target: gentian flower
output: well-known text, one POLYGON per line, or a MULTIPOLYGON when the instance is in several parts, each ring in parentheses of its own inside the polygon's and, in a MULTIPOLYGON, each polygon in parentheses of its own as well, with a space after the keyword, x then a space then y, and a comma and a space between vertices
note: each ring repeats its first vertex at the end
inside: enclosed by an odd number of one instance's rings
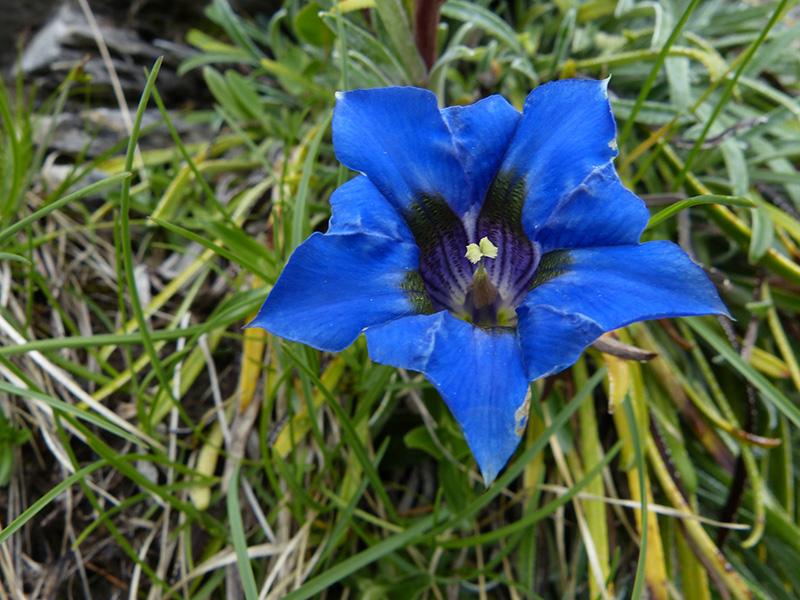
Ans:
POLYGON ((251 325, 325 351, 342 351, 364 331, 370 357, 377 362, 422 372, 442 396, 463 431, 487 484, 491 482, 516 448, 527 422, 526 395, 530 381, 568 369, 601 334, 644 319, 727 313, 705 272, 669 241, 638 242, 649 217, 644 202, 622 185, 614 168, 616 127, 607 95, 607 81, 565 80, 542 85, 528 95, 522 115, 497 94, 470 105, 438 109, 435 94, 409 86, 338 93, 332 126, 335 155, 345 166, 362 173, 335 191, 331 198, 332 214, 327 234, 313 233, 295 252, 251 325))

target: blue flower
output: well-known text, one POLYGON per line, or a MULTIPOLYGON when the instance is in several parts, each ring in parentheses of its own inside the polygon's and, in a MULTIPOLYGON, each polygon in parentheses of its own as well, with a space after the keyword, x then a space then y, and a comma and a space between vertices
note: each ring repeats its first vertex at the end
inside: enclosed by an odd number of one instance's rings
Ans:
POLYGON ((642 200, 622 186, 614 168, 616 127, 607 96, 607 81, 565 80, 540 86, 527 97, 522 115, 499 95, 468 105, 439 109, 433 93, 416 87, 358 90, 338 94, 333 120, 333 144, 339 161, 361 174, 335 191, 331 198, 332 216, 327 234, 315 233, 296 249, 252 325, 325 351, 340 351, 365 332, 370 357, 377 362, 422 372, 438 390, 462 429, 487 483, 492 481, 518 445, 526 423, 529 381, 567 369, 602 333, 645 319, 727 313, 716 291, 701 268, 670 241, 638 242, 649 216, 642 200))

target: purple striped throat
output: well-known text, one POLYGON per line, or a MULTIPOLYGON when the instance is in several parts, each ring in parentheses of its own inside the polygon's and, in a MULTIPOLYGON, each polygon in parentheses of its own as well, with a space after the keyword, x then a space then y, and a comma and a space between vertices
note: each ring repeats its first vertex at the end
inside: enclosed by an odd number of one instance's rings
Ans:
POLYGON ((420 250, 419 272, 408 277, 404 286, 416 308, 421 312, 449 311, 459 318, 483 328, 512 327, 516 326, 516 309, 534 283, 541 256, 538 245, 527 237, 522 226, 522 209, 525 193, 525 180, 509 174, 499 174, 490 187, 479 213, 459 217, 442 197, 422 196, 407 209, 404 216, 420 250), (466 256, 467 245, 477 244, 484 236, 497 248, 496 258, 485 256, 473 264, 466 256))

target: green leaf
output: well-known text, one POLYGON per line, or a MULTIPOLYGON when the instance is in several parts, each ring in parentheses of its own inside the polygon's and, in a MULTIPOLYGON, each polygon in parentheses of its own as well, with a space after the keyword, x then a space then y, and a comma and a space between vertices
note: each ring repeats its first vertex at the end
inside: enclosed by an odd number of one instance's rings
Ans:
POLYGON ((403 66, 393 52, 370 32, 338 14, 329 12, 322 15, 322 19, 332 31, 338 31, 341 27, 342 34, 347 40, 347 44, 351 54, 355 52, 364 55, 369 62, 380 67, 383 78, 392 83, 397 84, 407 81, 403 66))
POLYGON ((742 359, 736 351, 704 321, 699 318, 688 318, 687 321, 690 327, 708 343, 714 350, 759 391, 764 399, 772 404, 790 420, 795 426, 800 427, 800 408, 780 391, 760 373, 742 359))
POLYGON ((294 17, 294 29, 300 39, 305 42, 314 46, 325 48, 329 48, 332 46, 334 37, 331 31, 320 18, 319 14, 322 9, 317 3, 312 1, 305 5, 294 17))
POLYGON ((0 381, 0 391, 22 398, 28 398, 37 400, 47 405, 56 412, 62 414, 68 414, 93 424, 97 427, 135 444, 141 443, 138 438, 108 420, 101 415, 77 407, 51 396, 36 391, 23 388, 0 381))
POLYGON ((263 124, 268 123, 268 118, 263 109, 263 101, 256 91, 254 82, 246 78, 237 72, 232 70, 225 71, 225 79, 228 88, 237 102, 237 103, 247 115, 263 124))
POLYGON ((314 100, 329 99, 333 97, 333 91, 316 83, 297 69, 290 66, 284 63, 265 58, 260 61, 261 67, 270 74, 276 77, 287 91, 291 92, 299 96, 305 93, 310 94, 314 100))
POLYGON ((211 250, 219 256, 227 259, 233 263, 240 265, 252 273, 256 274, 265 281, 274 281, 273 275, 264 270, 263 265, 260 265, 251 258, 249 254, 239 254, 233 251, 227 249, 201 235, 167 221, 155 218, 150 218, 151 222, 177 234, 187 239, 195 242, 211 250))
POLYGON ((309 225, 307 208, 310 185, 310 181, 318 156, 322 139, 327 131, 333 115, 332 111, 326 114, 321 121, 316 124, 317 129, 308 145, 299 183, 293 205, 293 215, 290 244, 289 251, 293 250, 305 239, 309 225))
POLYGON ((453 463, 448 460, 440 460, 438 464, 438 469, 439 483, 444 493, 447 504, 452 509, 457 512, 463 511, 474 498, 474 492, 469 484, 469 480, 467 474, 464 469, 453 463))
POLYGON ((0 261, 7 260, 5 261, 19 262, 24 264, 28 266, 32 265, 31 261, 25 257, 15 254, 4 252, 0 252, 0 261))
POLYGON ((228 521, 230 528, 230 535, 235 550, 238 569, 246 600, 258 600, 258 592, 248 552, 247 542, 242 521, 239 500, 239 480, 240 468, 237 464, 230 477, 226 493, 228 521))
POLYGON ((720 147, 725 163, 734 196, 746 196, 750 187, 747 164, 744 154, 738 140, 729 138, 724 141, 720 147))
POLYGON ((757 264, 766 253, 772 246, 774 239, 774 228, 772 222, 766 212, 760 207, 750 209, 752 235, 748 250, 748 259, 751 264, 757 264))
POLYGON ((711 204, 719 204, 733 206, 753 207, 755 204, 750 200, 744 197, 707 194, 692 197, 675 203, 665 208, 651 216, 645 229, 650 230, 675 215, 682 210, 696 206, 711 204))
POLYGON ((428 430, 425 426, 420 426, 405 434, 403 439, 406 446, 411 449, 422 450, 437 460, 443 460, 443 455, 434 442, 428 430))
POLYGON ((426 79, 427 70, 414 42, 414 37, 406 10, 402 0, 375 0, 375 8, 382 23, 386 30, 394 48, 397 53, 411 83, 420 84, 426 79))
POLYGON ((4 242, 17 232, 49 214, 54 211, 82 198, 98 193, 105 189, 127 181, 131 177, 131 173, 127 171, 89 185, 77 191, 67 195, 39 209, 26 217, 19 220, 4 230, 0 232, 0 243, 4 242))
POLYGON ((647 507, 648 497, 647 493, 644 456, 644 450, 642 446, 642 433, 639 428, 630 395, 626 395, 623 405, 627 422, 631 431, 631 439, 633 443, 635 460, 639 483, 639 491, 641 503, 641 540, 635 578, 631 598, 637 600, 644 597, 643 592, 645 583, 645 569, 647 557, 648 539, 648 520, 650 516, 650 512, 647 507))
POLYGON ((235 95, 229 88, 225 79, 219 72, 208 66, 203 69, 203 77, 208 87, 215 99, 226 113, 230 114, 240 120, 246 120, 249 116, 247 112, 237 100, 235 95))
POLYGON ((482 6, 462 0, 450 0, 442 6, 441 12, 443 16, 466 23, 472 23, 487 33, 499 40, 518 53, 522 57, 526 55, 519 41, 515 32, 506 21, 493 12, 482 6))
POLYGON ((106 460, 100 460, 84 467, 60 481, 57 485, 52 488, 32 504, 0 531, 0 544, 4 543, 7 539, 22 527, 51 502, 71 486, 82 481, 87 476, 93 472, 106 465, 106 460))

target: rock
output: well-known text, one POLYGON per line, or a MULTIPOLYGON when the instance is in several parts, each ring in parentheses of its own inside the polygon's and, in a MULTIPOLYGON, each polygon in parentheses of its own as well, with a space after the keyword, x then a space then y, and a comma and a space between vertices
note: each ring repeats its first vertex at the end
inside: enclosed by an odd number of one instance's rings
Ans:
POLYGON ((10 63, 14 59, 21 36, 26 36, 46 22, 53 11, 60 4, 60 0, 27 0, 23 2, 19 0, 0 0, 0 38, 3 42, 0 46, 0 68, 10 63))
MULTIPOLYGON (((124 152, 125 147, 119 145, 127 139, 127 131, 118 108, 99 108, 77 112, 63 113, 56 116, 36 116, 33 120, 33 138, 36 146, 46 146, 48 153, 40 172, 41 182, 47 190, 53 190, 75 175, 75 159, 86 160, 96 158, 116 145, 124 152)), ((139 147, 143 150, 172 147, 173 143, 166 127, 162 122, 160 111, 150 108, 143 114, 142 127, 148 133, 140 139, 139 147)), ((209 133, 203 125, 188 125, 173 111, 170 118, 184 143, 189 144, 207 141, 209 133)), ((97 168, 91 171, 76 184, 64 192, 69 193, 87 185, 106 178, 109 174, 97 168)))
MULTIPOLYGON (((119 108, 98 108, 84 111, 62 113, 54 117, 48 116, 41 116, 34 118, 34 140, 37 145, 47 142, 48 149, 62 156, 95 158, 128 136, 119 108)), ((161 122, 161 115, 157 109, 149 109, 143 114, 142 129, 148 132, 142 139, 141 144, 143 148, 155 148, 173 145, 165 126, 153 127, 161 122)), ((172 114, 170 118, 185 144, 200 141, 204 138, 197 129, 190 128, 179 116, 172 114)), ((136 107, 131 107, 132 113, 136 107)))
MULTIPOLYGON (((115 103, 109 71, 98 50, 94 33, 79 7, 69 2, 58 8, 25 48, 18 65, 27 82, 33 82, 46 91, 53 91, 64 81, 71 69, 81 63, 85 79, 81 90, 90 92, 94 103, 115 103)), ((97 16, 96 20, 124 94, 129 101, 135 101, 146 83, 145 68, 151 66, 158 56, 165 56, 158 82, 159 93, 171 104, 181 104, 185 99, 202 100, 204 87, 197 72, 181 77, 177 76, 177 68, 184 59, 194 53, 193 49, 183 43, 161 38, 147 39, 135 29, 116 25, 109 17, 97 16)))
MULTIPOLYGON (((188 102, 208 104, 211 98, 198 70, 179 77, 176 71, 182 62, 197 52, 183 41, 187 32, 192 27, 208 28, 209 23, 203 12, 208 2, 192 0, 138 0, 134 3, 115 0, 89 0, 89 4, 109 52, 124 94, 129 101, 137 100, 145 82, 145 69, 151 66, 158 56, 164 57, 158 81, 158 89, 165 101, 172 106, 188 102)), ((116 104, 108 69, 101 58, 93 32, 77 0, 0 0, 0 40, 29 39, 17 64, 26 81, 35 83, 45 93, 55 90, 76 65, 81 65, 87 81, 81 83, 82 101, 88 97, 93 104, 116 104)), ((272 13, 280 7, 276 0, 228 0, 233 8, 244 13, 272 13)), ((0 75, 14 58, 15 43, 6 43, 0 51, 0 75)))

